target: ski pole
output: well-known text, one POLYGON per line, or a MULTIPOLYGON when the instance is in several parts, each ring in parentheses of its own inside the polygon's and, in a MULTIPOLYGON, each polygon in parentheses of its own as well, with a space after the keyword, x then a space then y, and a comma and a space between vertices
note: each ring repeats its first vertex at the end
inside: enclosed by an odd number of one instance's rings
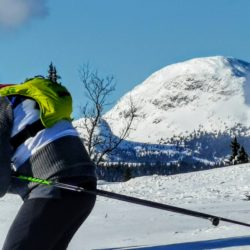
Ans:
POLYGON ((133 197, 112 192, 98 189, 94 190, 87 190, 82 187, 59 182, 32 177, 15 174, 11 176, 20 180, 37 183, 41 185, 53 186, 59 188, 73 191, 78 192, 83 192, 95 195, 97 195, 109 198, 127 202, 145 206, 149 207, 163 210, 186 215, 200 218, 210 220, 214 226, 218 226, 220 221, 222 221, 239 225, 244 226, 250 227, 250 224, 234 220, 229 219, 222 217, 191 210, 178 207, 161 203, 151 201, 133 197))

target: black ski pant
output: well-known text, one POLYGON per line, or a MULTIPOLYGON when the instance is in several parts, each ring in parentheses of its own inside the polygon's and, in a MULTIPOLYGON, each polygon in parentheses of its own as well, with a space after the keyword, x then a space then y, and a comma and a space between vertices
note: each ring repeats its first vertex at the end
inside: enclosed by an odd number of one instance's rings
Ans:
POLYGON ((9 231, 4 245, 3 250, 65 250, 77 230, 88 216, 90 213, 95 203, 96 197, 97 196, 85 193, 77 193, 70 191, 63 191, 63 198, 58 199, 42 198, 36 198, 24 201, 9 231))

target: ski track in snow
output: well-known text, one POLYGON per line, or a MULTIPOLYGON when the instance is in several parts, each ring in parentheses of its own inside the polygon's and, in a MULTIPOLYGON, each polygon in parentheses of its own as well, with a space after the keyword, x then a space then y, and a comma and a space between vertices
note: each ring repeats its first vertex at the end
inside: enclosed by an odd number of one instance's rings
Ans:
MULTIPOLYGON (((119 201, 98 197, 96 205, 92 213, 76 234, 68 249, 73 250, 83 250, 142 249, 190 250, 213 249, 242 250, 250 249, 250 228, 222 222, 216 227, 206 220, 155 209, 119 201)), ((250 200, 247 200, 246 195, 250 194, 250 164, 245 164, 230 167, 169 176, 151 176, 135 178, 123 183, 107 183, 99 180, 98 188, 149 200, 160 202, 193 210, 207 213, 245 222, 250 224, 250 200)), ((13 195, 6 195, 0 202, 0 248, 3 243, 9 227, 22 202, 19 198, 13 195)))

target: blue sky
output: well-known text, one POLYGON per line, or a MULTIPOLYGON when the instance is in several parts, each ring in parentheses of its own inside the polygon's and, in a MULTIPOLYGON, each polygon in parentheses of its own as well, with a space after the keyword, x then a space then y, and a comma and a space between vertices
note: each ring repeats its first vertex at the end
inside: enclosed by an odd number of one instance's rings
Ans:
POLYGON ((25 78, 40 74, 46 75, 49 63, 54 62, 62 78, 62 83, 68 87, 74 99, 74 116, 78 116, 78 106, 84 103, 85 98, 78 71, 84 63, 88 63, 102 75, 114 75, 116 82, 116 90, 111 98, 114 103, 127 92, 147 78, 152 73, 170 64, 197 57, 213 56, 217 55, 230 56, 250 62, 250 1, 246 0, 141 0, 41 0, 0 0, 0 82, 22 82, 25 78))

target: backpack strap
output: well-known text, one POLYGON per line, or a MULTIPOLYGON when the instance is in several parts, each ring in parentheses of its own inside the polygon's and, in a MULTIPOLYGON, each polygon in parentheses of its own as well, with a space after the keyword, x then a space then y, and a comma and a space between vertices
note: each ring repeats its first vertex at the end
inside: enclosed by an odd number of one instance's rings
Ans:
POLYGON ((13 95, 14 96, 7 96, 7 97, 11 103, 12 109, 15 109, 21 102, 25 100, 25 98, 21 96, 17 96, 13 95))
POLYGON ((31 137, 34 137, 37 133, 45 128, 40 119, 31 124, 29 124, 22 130, 17 134, 11 138, 10 142, 14 149, 15 150, 28 139, 31 137))

